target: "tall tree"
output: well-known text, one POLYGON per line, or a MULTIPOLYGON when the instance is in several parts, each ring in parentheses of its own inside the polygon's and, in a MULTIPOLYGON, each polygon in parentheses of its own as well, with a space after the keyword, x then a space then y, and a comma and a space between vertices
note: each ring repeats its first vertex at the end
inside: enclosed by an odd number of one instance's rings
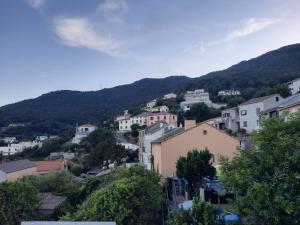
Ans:
POLYGON ((240 156, 231 161, 223 160, 222 165, 222 178, 223 182, 228 189, 236 194, 237 198, 234 205, 235 209, 241 214, 245 216, 251 216, 252 220, 252 224, 261 225, 275 225, 288 224, 292 225, 300 224, 300 197, 299 193, 300 187, 300 177, 299 173, 300 169, 300 116, 298 113, 294 118, 287 122, 285 122, 281 119, 272 118, 264 122, 261 130, 254 135, 255 147, 249 151, 242 151, 240 156))
POLYGON ((21 221, 26 220, 32 220, 37 217, 37 211, 39 207, 39 203, 36 190, 31 186, 19 181, 14 182, 8 182, 0 183, 0 225, 19 225, 21 221))
POLYGON ((156 173, 148 171, 144 168, 140 167, 136 167, 123 172, 124 177, 113 182, 110 187, 98 189, 84 202, 76 213, 67 216, 62 219, 69 220, 78 221, 76 220, 115 221, 121 225, 155 225, 160 224, 160 212, 162 201, 162 194, 159 177, 156 173))
POLYGON ((187 157, 180 157, 177 162, 176 165, 176 173, 178 177, 186 179, 188 183, 189 191, 191 193, 192 193, 197 183, 201 182, 204 177, 212 177, 216 174, 216 170, 212 165, 212 155, 209 151, 208 149, 202 150, 200 151, 196 149, 189 152, 188 151, 187 157))

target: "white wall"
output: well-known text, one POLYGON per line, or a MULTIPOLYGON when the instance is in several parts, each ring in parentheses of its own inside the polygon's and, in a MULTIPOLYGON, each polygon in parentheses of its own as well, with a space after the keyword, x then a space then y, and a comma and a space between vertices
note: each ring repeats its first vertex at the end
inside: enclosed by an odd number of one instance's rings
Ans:
POLYGON ((6 181, 7 177, 6 173, 0 170, 0 182, 2 182, 6 181))
POLYGON ((295 94, 300 91, 300 77, 299 79, 292 81, 290 85, 289 86, 290 90, 291 88, 291 93, 294 94, 295 94))
POLYGON ((265 110, 263 109, 264 107, 263 102, 258 102, 260 103, 257 103, 246 105, 239 106, 240 118, 240 128, 245 129, 247 133, 249 133, 260 128, 259 121, 259 115, 257 115, 257 113, 256 109, 260 107, 260 111, 265 110), (246 115, 242 115, 242 114, 245 109, 247 113, 246 115), (244 122, 248 123, 247 124, 247 126, 244 126, 244 122))

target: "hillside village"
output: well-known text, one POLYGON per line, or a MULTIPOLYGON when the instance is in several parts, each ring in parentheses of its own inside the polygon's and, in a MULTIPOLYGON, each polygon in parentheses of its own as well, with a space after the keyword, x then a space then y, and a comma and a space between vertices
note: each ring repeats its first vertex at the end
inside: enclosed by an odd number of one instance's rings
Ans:
MULTIPOLYGON (((109 179, 121 168, 133 168, 140 166, 150 172, 155 171, 159 176, 166 198, 166 209, 183 208, 191 209, 193 204, 192 197, 199 197, 202 201, 209 202, 224 210, 230 202, 228 198, 234 201, 233 192, 225 191, 219 180, 221 163, 225 158, 229 161, 240 155, 240 151, 250 151, 255 145, 251 134, 262 130, 264 121, 273 118, 281 118, 287 122, 300 110, 300 78, 287 83, 290 90, 290 96, 283 98, 279 93, 250 99, 230 108, 226 103, 210 101, 210 94, 203 89, 190 90, 185 93, 170 93, 145 103, 139 107, 135 115, 130 114, 130 108, 121 115, 116 117, 114 123, 90 124, 77 125, 71 136, 63 137, 46 135, 37 137, 33 140, 26 140, 18 141, 16 137, 2 137, 1 144, 0 182, 22 180, 28 182, 27 177, 35 177, 36 182, 57 182, 54 173, 58 173, 74 185, 87 184, 92 179, 109 179), (178 161, 184 157, 190 156, 192 150, 204 150, 209 151, 209 158, 208 165, 216 171, 216 176, 211 177, 212 173, 207 173, 206 181, 200 185, 198 179, 197 186, 190 186, 192 181, 183 176, 178 176, 178 161), (197 107, 204 107, 218 111, 220 116, 206 119, 201 121, 189 113, 197 111, 197 107), (219 189, 226 192, 226 197, 219 196, 219 189)), ((46 219, 57 219, 56 210, 62 205, 69 201, 69 196, 50 189, 50 193, 40 190, 39 197, 40 201, 45 203, 40 206, 40 210, 46 219), (54 201, 53 205, 45 204, 49 201, 54 201)), ((240 95, 243 90, 219 90, 218 96, 235 97, 240 95)))

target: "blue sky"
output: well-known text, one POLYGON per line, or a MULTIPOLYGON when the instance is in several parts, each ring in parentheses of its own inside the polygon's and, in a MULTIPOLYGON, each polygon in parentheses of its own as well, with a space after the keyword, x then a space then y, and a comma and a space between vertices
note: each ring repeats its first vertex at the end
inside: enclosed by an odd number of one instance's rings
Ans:
POLYGON ((296 0, 212 0, 208 1, 200 0, 0 0, 0 105, 11 103, 24 99, 36 97, 46 92, 65 89, 88 91, 129 83, 142 78, 149 77, 157 78, 172 75, 187 75, 193 77, 200 76, 212 71, 224 69, 240 61, 249 59, 282 46, 300 42, 300 1, 296 0))

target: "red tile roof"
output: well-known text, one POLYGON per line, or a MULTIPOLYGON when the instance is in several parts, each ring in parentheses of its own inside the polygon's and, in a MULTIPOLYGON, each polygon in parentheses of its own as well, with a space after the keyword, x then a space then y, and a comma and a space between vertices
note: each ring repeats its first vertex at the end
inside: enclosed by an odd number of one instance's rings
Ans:
POLYGON ((62 160, 57 160, 53 161, 36 161, 32 162, 36 165, 37 169, 37 172, 49 172, 53 171, 62 170, 65 168, 65 162, 62 160))

